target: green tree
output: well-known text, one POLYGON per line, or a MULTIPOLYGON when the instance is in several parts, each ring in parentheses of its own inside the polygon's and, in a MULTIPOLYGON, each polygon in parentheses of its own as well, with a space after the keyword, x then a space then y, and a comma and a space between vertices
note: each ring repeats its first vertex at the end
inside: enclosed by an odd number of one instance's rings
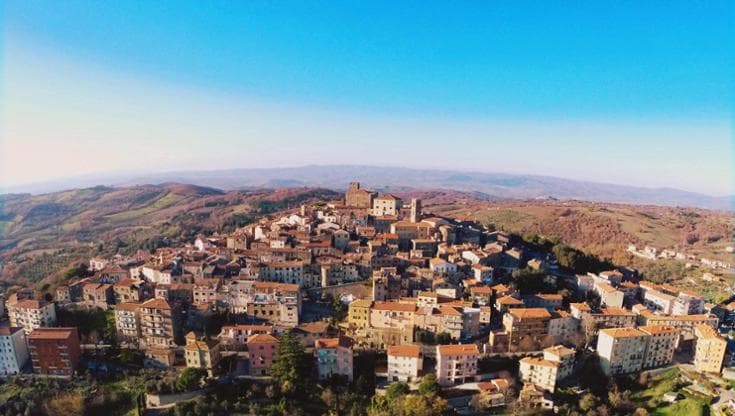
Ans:
POLYGON ((393 382, 386 388, 386 392, 385 396, 389 403, 394 401, 410 392, 410 389, 407 383, 401 382, 393 382))
POLYGON ((271 375, 286 396, 291 396, 298 392, 304 392, 308 391, 311 384, 309 380, 312 364, 312 357, 306 353, 296 337, 293 333, 289 331, 280 336, 278 342, 278 350, 274 358, 274 362, 271 368, 271 375))
POLYGON ((436 341, 437 343, 442 345, 446 345, 451 343, 452 339, 450 334, 446 332, 442 332, 436 336, 436 341))
POLYGON ((199 368, 187 367, 182 372, 177 379, 175 383, 176 390, 181 392, 190 391, 195 389, 200 386, 201 381, 205 374, 204 370, 199 368))
POLYGON ((422 378, 418 388, 419 394, 426 396, 434 396, 440 391, 440 387, 434 374, 428 374, 422 378))

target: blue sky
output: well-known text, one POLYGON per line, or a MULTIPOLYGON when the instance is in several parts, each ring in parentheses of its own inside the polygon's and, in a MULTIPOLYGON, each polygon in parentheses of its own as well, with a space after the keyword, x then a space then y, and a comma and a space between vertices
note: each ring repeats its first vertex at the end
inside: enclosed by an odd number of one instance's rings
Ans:
POLYGON ((158 2, 8 1, 2 4, 2 136, 0 140, 0 185, 13 185, 57 177, 114 170, 141 171, 350 163, 528 173, 647 186, 669 186, 715 194, 733 193, 732 125, 735 64, 735 7, 732 2, 344 2, 158 2))

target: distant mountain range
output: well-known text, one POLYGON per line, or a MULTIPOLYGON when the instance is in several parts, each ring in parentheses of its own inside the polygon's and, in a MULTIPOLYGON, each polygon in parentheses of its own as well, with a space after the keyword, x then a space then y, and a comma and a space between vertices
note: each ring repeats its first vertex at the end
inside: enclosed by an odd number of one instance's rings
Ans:
POLYGON ((320 165, 289 168, 239 169, 199 171, 174 171, 140 175, 128 174, 90 175, 7 189, 3 192, 20 192, 41 193, 99 185, 122 186, 176 182, 216 188, 225 190, 263 188, 323 187, 343 191, 351 181, 360 181, 364 187, 385 192, 437 189, 471 192, 487 199, 526 199, 549 198, 557 199, 693 207, 720 210, 732 210, 735 196, 718 197, 670 188, 650 188, 573 180, 547 176, 474 172, 351 165, 320 165))

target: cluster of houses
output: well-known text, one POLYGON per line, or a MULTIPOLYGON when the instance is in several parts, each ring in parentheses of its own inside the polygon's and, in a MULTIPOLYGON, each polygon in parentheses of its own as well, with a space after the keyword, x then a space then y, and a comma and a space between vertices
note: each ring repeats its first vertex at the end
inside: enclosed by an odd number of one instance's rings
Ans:
MULTIPOLYGON (((635 244, 630 244, 627 249, 628 252, 639 257, 651 260, 666 259, 675 259, 687 262, 687 268, 698 264, 706 268, 716 269, 733 270, 732 264, 728 262, 720 260, 701 257, 669 249, 664 249, 660 250, 651 246, 645 246, 641 250, 635 244)), ((732 246, 727 246, 725 252, 731 254, 735 251, 732 246)))
POLYGON ((146 366, 162 368, 197 367, 212 374, 237 368, 246 377, 267 378, 278 351, 278 336, 289 330, 313 356, 318 379, 341 375, 353 380, 353 357, 360 349, 385 352, 387 360, 375 372, 387 382, 416 382, 425 374, 434 373, 442 387, 475 381, 485 405, 503 406, 510 386, 522 382, 519 400, 531 407, 551 407, 549 394, 573 375, 581 350, 592 350, 599 356, 602 370, 609 375, 629 374, 673 364, 674 352, 690 348, 693 363, 700 372, 719 372, 733 353, 717 329, 735 322, 735 305, 709 305, 701 295, 666 285, 652 285, 626 270, 570 276, 560 272, 553 256, 530 251, 516 235, 489 231, 477 223, 434 216, 424 212, 419 198, 406 203, 394 195, 380 195, 352 182, 342 200, 314 204, 269 217, 225 235, 199 236, 190 244, 106 259, 94 258, 89 260, 90 277, 78 278, 57 289, 53 301, 42 300, 34 290, 21 289, 4 301, 9 323, 0 327, 0 374, 14 374, 32 369, 34 373, 71 376, 79 364, 81 347, 77 328, 56 328, 56 308, 112 310, 114 314, 117 340, 122 346, 143 352, 146 366), (323 291, 357 286, 367 289, 365 297, 343 296, 348 315, 335 326, 323 320, 305 319, 304 309, 323 291), (559 293, 520 293, 513 282, 512 271, 525 267, 540 271, 547 286, 569 289, 565 298, 559 293), (519 358, 519 374, 486 380, 480 368, 483 356, 505 355, 519 358), (208 334, 203 330, 214 315, 229 317, 219 334, 208 334))

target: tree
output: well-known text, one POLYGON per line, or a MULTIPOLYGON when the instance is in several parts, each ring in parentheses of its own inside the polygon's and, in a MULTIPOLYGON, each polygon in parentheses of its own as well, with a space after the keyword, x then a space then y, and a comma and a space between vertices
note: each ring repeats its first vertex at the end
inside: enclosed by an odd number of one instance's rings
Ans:
POLYGON ((306 354, 295 335, 289 331, 280 336, 278 342, 278 349, 271 367, 271 375, 286 396, 291 396, 297 392, 305 392, 310 388, 309 378, 311 371, 312 357, 306 354))
POLYGON ((440 391, 440 387, 434 374, 428 374, 421 379, 418 390, 421 395, 428 396, 434 396, 440 391))
POLYGON ((196 389, 200 384, 202 379, 206 373, 201 368, 186 367, 182 372, 177 379, 175 384, 176 390, 181 392, 190 391, 196 389))
POLYGON ((597 404, 597 403, 596 399, 594 395, 590 393, 583 394, 579 401, 579 406, 583 411, 587 412, 595 408, 597 404))
POLYGON ((388 401, 392 402, 405 395, 411 391, 407 383, 401 382, 393 382, 386 388, 386 392, 385 396, 388 401))
POLYGON ((436 336, 436 341, 437 343, 442 345, 446 345, 451 343, 452 339, 450 334, 446 332, 442 332, 436 336))

